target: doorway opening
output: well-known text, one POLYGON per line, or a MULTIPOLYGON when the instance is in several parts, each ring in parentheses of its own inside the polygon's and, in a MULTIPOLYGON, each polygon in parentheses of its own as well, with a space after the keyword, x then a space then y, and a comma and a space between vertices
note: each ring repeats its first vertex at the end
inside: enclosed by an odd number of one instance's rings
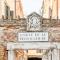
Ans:
POLYGON ((42 60, 42 58, 34 57, 30 57, 32 58, 28 58, 28 60, 42 60))

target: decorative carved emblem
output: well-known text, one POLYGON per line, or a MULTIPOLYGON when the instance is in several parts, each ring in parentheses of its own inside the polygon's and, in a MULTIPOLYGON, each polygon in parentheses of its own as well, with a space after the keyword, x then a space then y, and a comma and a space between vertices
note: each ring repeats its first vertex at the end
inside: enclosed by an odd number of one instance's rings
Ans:
POLYGON ((28 16, 27 25, 27 30, 30 31, 39 31, 41 26, 40 24, 41 24, 40 14, 39 16, 38 14, 34 12, 28 16))

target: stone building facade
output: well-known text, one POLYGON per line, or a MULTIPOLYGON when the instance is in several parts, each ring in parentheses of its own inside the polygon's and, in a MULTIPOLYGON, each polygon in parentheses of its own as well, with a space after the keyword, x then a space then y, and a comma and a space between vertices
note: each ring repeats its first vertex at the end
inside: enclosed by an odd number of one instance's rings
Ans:
POLYGON ((50 4, 49 2, 53 3, 51 2, 55 0, 49 0, 50 1, 46 0, 43 1, 45 1, 44 6, 44 13, 43 17, 38 14, 35 12, 34 12, 27 16, 27 18, 24 18, 18 17, 16 20, 15 16, 16 18, 15 13, 19 14, 20 12, 22 17, 24 16, 22 16, 23 14, 23 13, 22 9, 18 10, 19 7, 22 8, 20 4, 20 7, 18 1, 16 4, 17 4, 16 8, 17 6, 16 10, 17 8, 17 12, 15 11, 15 0, 0 0, 0 60, 29 60, 31 58, 35 58, 35 59, 37 58, 41 60, 60 60, 60 21, 56 19, 57 17, 57 13, 55 12, 56 10, 56 6, 55 8, 56 4, 56 1, 58 0, 56 0, 55 1, 53 5, 55 6, 53 8, 54 12, 53 10, 52 15, 53 16, 49 15, 51 12, 51 10, 49 10, 49 6, 51 9, 52 7, 51 5, 53 4, 49 5, 50 4), (39 33, 42 32, 48 32, 48 41, 38 41, 28 42, 30 41, 26 42, 22 42, 18 40, 18 33, 22 33, 23 32, 29 32, 27 33, 31 32, 29 33, 34 32, 34 33, 39 32, 39 33), (12 2, 12 6, 10 3, 12 2), (8 2, 9 4, 7 4, 8 2), (54 19, 51 19, 52 18, 54 19))
POLYGON ((56 26, 54 25, 52 26, 49 25, 49 27, 46 26, 43 26, 43 23, 42 22, 43 20, 41 20, 41 18, 39 17, 40 15, 34 12, 34 13, 33 13, 26 18, 17 19, 18 20, 14 19, 14 20, 10 20, 9 18, 8 20, 0 20, 0 27, 1 29, 0 29, 0 32, 1 34, 0 34, 0 46, 1 46, 1 49, 0 49, 1 52, 0 52, 1 53, 0 55, 2 56, 0 56, 1 60, 5 60, 6 59, 6 60, 18 60, 21 59, 21 60, 28 60, 28 58, 34 58, 34 57, 37 57, 37 58, 42 58, 42 60, 51 60, 52 59, 52 60, 59 60, 60 58, 59 58, 60 57, 60 50, 59 49, 60 49, 59 45, 60 46, 60 43, 57 42, 60 42, 60 28, 59 28, 59 24, 57 22, 55 24, 58 24, 56 26), (21 46, 23 47, 23 45, 25 46, 27 46, 27 43, 25 42, 25 43, 23 43, 24 44, 20 43, 20 41, 18 41, 18 33, 20 33, 20 32, 48 32, 48 37, 49 38, 47 42, 33 42, 33 46, 32 43, 28 42, 28 46, 31 45, 31 47, 29 47, 29 49, 26 47, 27 49, 21 48, 21 46), (37 30, 34 30, 35 28, 37 28, 36 26, 40 25, 39 27, 40 29, 37 30), (31 20, 35 20, 35 18, 37 18, 36 21, 35 21, 36 23, 33 23, 33 21, 31 21, 31 20), (35 49, 33 48, 34 45, 36 47, 35 49), (29 31, 29 29, 34 29, 29 31), (27 31, 27 28, 30 27, 27 31), (30 22, 29 22, 29 19, 30 19, 30 22), (38 24, 38 22, 41 22, 38 24), (40 48, 37 50, 37 48, 40 48), (34 24, 36 24, 35 26, 34 24), (26 43, 26 45, 24 45, 26 43), (37 44, 39 45, 37 46, 37 44), (27 24, 30 24, 30 25, 27 24), (32 22, 30 23, 30 22, 32 22), (31 27, 30 26, 31 25, 31 27), (8 55, 6 56, 6 55, 8 55), (39 20, 39 21, 38 21, 39 20), (27 22, 28 22, 28 23, 27 22), (31 23, 32 23, 32 24, 31 23), (40 24, 41 24, 41 25, 40 24), (22 44, 22 45, 21 44, 22 44), (37 46, 37 47, 36 47, 37 46), (56 57, 57 56, 57 57, 56 57), (55 59, 54 59, 55 58, 55 59))

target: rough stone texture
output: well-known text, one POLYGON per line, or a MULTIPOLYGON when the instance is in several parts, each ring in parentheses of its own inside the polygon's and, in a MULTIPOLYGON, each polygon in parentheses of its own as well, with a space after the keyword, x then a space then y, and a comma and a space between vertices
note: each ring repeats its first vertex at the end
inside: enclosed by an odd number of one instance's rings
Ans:
POLYGON ((12 29, 7 29, 9 30, 3 30, 3 31, 0 36, 0 42, 1 40, 6 41, 16 41, 17 39, 17 29, 16 31, 12 29))
POLYGON ((0 41, 16 41, 17 39, 18 32, 22 32, 26 31, 26 20, 27 19, 23 18, 19 20, 1 20, 0 23, 0 29, 1 27, 0 31, 1 35, 0 33, 0 41))
POLYGON ((17 60, 25 58, 24 57, 24 50, 20 49, 16 50, 15 49, 15 54, 16 58, 15 56, 16 60, 17 60))
POLYGON ((47 28, 43 28, 44 30, 49 32, 49 41, 52 41, 55 42, 53 41, 60 42, 60 27, 49 27, 47 28))
POLYGON ((4 46, 0 44, 0 60, 7 60, 6 54, 7 56, 6 51, 4 46))
POLYGON ((17 35, 15 31, 11 30, 9 30, 11 31, 7 30, 5 31, 4 32, 2 38, 3 40, 8 41, 13 41, 17 39, 16 36, 17 35))

